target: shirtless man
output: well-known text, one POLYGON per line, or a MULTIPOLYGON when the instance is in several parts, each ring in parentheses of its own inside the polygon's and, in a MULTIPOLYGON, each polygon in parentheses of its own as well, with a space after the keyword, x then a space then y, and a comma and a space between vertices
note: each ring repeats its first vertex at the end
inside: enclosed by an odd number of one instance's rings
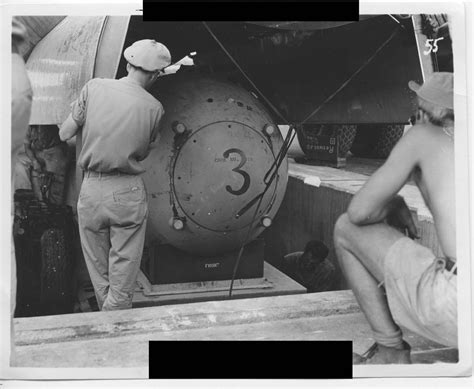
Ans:
POLYGON ((455 210, 453 81, 453 73, 435 73, 421 86, 411 81, 409 87, 418 94, 418 115, 416 124, 402 137, 383 166, 376 171, 352 200, 346 213, 339 218, 336 224, 334 234, 336 253, 344 275, 371 327, 376 343, 363 355, 353 354, 353 363, 360 364, 410 363, 410 347, 403 339, 399 325, 409 329, 427 338, 448 346, 457 347, 457 284, 455 229, 455 210), (437 234, 444 256, 439 258, 429 249, 411 239, 418 238, 417 230, 408 207, 402 197, 397 194, 410 177, 414 179, 433 217, 437 234))

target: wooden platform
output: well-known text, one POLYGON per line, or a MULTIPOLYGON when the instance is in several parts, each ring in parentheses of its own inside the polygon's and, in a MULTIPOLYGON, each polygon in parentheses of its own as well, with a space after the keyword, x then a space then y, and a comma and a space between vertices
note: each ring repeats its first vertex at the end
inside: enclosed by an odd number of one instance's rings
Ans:
MULTIPOLYGON (((16 355, 12 361, 12 366, 23 367, 148 367, 148 340, 353 340, 353 351, 364 352, 373 342, 370 329, 350 291, 332 292, 218 301, 179 305, 173 305, 109 312, 100 312, 14 319, 14 335, 16 355)), ((414 363, 457 362, 457 350, 447 348, 410 333, 406 331, 405 338, 412 345, 414 363)))
MULTIPOLYGON (((177 304, 215 300, 224 300, 228 298, 230 281, 215 281, 179 284, 159 285, 151 285, 144 274, 141 271, 137 281, 138 286, 133 298, 133 308, 170 304, 177 304)), ((233 298, 245 298, 306 293, 306 289, 298 283, 268 263, 264 263, 264 278, 258 279, 235 280, 232 294, 233 298)))

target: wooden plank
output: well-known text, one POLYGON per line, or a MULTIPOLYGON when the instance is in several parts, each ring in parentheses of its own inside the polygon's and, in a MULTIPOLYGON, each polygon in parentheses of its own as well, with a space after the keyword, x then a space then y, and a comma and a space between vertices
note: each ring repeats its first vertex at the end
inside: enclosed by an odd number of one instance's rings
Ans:
MULTIPOLYGON (((62 341, 51 343, 17 346, 13 366, 23 367, 148 367, 148 340, 164 340, 168 341, 187 340, 304 340, 312 341, 321 340, 347 340, 355 335, 359 337, 355 343, 354 350, 361 352, 365 351, 372 343, 370 336, 370 328, 359 313, 333 316, 314 317, 303 319, 289 319, 272 322, 231 325, 227 326, 212 326, 211 328, 183 329, 156 333, 136 334, 102 338, 62 341)), ((205 349, 196 351, 204 353, 205 349)))
POLYGON ((425 351, 424 350, 412 352, 412 362, 420 364, 445 363, 457 363, 459 360, 459 354, 457 349, 449 348, 442 348, 438 349, 425 351))
POLYGON ((359 307, 350 291, 292 295, 204 302, 199 303, 161 306, 157 307, 105 312, 96 312, 27 318, 14 318, 14 337, 16 346, 72 341, 73 340, 120 336, 124 335, 166 332, 187 329, 193 329, 264 322, 272 323, 280 320, 319 316, 321 317, 337 314, 359 312, 359 307))
MULTIPOLYGON (((355 194, 364 184, 368 180, 369 176, 364 174, 356 173, 347 169, 342 170, 334 168, 319 166, 312 166, 299 164, 290 159, 289 162, 289 176, 302 180, 309 178, 319 177, 322 186, 324 186, 352 194, 355 194)), ((411 184, 407 184, 401 189, 400 193, 405 199, 410 208, 417 213, 421 220, 432 221, 432 216, 423 199, 417 187, 411 184)), ((352 159, 351 165, 365 165, 368 161, 365 159, 352 159)), ((375 171, 379 164, 375 163, 368 171, 375 171)))
MULTIPOLYGON (((368 349, 374 342, 370 328, 362 313, 351 313, 331 316, 281 320, 273 323, 260 323, 233 325, 218 327, 194 329, 186 329, 143 335, 137 334, 93 339, 75 340, 64 342, 47 343, 40 345, 24 345, 16 348, 16 356, 13 365, 31 367, 148 367, 148 340, 165 340, 169 341, 188 340, 302 340, 310 341, 345 340, 353 340, 353 352, 362 353, 368 349)), ((411 334, 412 358, 413 363, 456 363, 458 359, 458 353, 456 349, 447 348, 431 343, 430 349, 424 350, 419 347, 424 345, 425 339, 411 334)))
POLYGON ((334 168, 330 167, 305 165, 296 163, 293 159, 289 159, 289 164, 288 173, 290 177, 302 179, 309 177, 318 176, 322 182, 335 181, 344 181, 344 180, 365 182, 368 178, 368 176, 360 174, 334 168))
MULTIPOLYGON (((140 269, 137 279, 137 283, 140 287, 140 291, 146 296, 155 296, 180 295, 194 293, 221 292, 229 292, 230 280, 195 282, 170 284, 152 285, 143 272, 140 269)), ((256 289, 265 289, 274 287, 273 283, 268 281, 266 278, 255 278, 251 279, 237 279, 234 281, 233 290, 256 289)))
MULTIPOLYGON (((363 353, 373 342, 371 330, 350 291, 284 296, 155 307, 129 310, 14 319, 15 356, 11 365, 25 367, 146 367, 148 363, 148 340, 353 340, 354 352, 363 353)), ((405 338, 412 347, 415 357, 428 362, 428 355, 437 355, 431 361, 457 362, 457 355, 453 350, 427 340, 408 331, 404 331, 405 338)))

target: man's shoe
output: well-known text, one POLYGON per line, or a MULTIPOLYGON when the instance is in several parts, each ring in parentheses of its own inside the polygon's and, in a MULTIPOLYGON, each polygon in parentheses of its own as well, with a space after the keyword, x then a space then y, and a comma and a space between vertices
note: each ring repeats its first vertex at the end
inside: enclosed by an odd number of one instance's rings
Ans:
POLYGON ((353 364, 411 364, 411 360, 410 356, 411 348, 409 344, 403 341, 403 348, 399 349, 392 347, 388 347, 375 343, 362 355, 357 354, 353 352, 353 364))

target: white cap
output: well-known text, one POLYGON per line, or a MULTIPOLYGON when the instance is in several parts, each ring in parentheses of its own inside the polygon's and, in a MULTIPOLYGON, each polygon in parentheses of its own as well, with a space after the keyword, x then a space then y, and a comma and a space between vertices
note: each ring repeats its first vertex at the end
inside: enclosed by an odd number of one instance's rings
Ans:
POLYGON ((449 109, 454 109, 453 92, 453 73, 445 72, 434 72, 426 80, 422 86, 414 81, 409 81, 409 88, 418 94, 418 96, 431 103, 449 109))
POLYGON ((171 56, 169 51, 166 46, 154 40, 144 39, 135 42, 124 51, 124 58, 132 65, 143 69, 143 70, 152 72, 155 71, 160 70, 171 64, 171 56))

